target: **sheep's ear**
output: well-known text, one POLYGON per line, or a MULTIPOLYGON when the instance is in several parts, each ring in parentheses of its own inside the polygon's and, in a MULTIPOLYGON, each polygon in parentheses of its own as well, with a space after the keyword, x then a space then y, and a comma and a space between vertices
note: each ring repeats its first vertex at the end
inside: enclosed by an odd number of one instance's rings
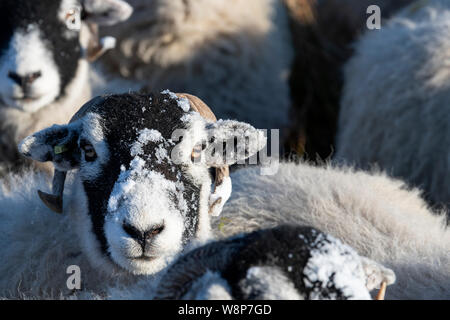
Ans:
POLYGON ((74 124, 64 125, 55 125, 26 137, 18 146, 19 152, 24 156, 40 162, 52 161, 57 169, 61 171, 67 171, 78 167, 80 160, 80 151, 78 145, 79 132, 78 127, 75 122, 74 124))
POLYGON ((386 285, 390 285, 394 283, 396 279, 395 273, 391 270, 376 262, 370 259, 365 257, 361 257, 361 260, 364 272, 366 276, 366 286, 369 291, 379 288, 383 288, 383 283, 386 285))
POLYGON ((108 26, 113 25, 126 20, 132 15, 133 9, 127 2, 120 0, 84 0, 82 1, 85 19, 87 21, 95 23, 99 25, 104 25, 108 26))
MULTIPOLYGON (((220 120, 213 123, 208 123, 206 126, 208 136, 208 140, 203 146, 205 160, 207 165, 211 167, 220 167, 226 165, 231 165, 237 163, 243 163, 245 159, 249 158, 265 147, 267 140, 263 130, 259 130, 246 123, 229 120, 220 120)), ((194 149, 193 154, 199 151, 194 149)))

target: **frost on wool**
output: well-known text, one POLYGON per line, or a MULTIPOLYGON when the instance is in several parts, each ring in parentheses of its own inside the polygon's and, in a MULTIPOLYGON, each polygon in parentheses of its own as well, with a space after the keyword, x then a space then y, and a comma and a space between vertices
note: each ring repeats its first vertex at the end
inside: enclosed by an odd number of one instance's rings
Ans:
MULTIPOLYGON (((303 272, 305 276, 305 286, 313 289, 309 295, 309 299, 323 299, 322 293, 329 285, 330 279, 334 279, 331 284, 346 296, 356 299, 370 299, 365 282, 360 280, 365 277, 361 263, 357 257, 357 253, 351 248, 332 236, 323 234, 319 234, 310 245, 315 248, 310 251, 310 257, 305 267, 303 272)), ((336 293, 331 293, 328 298, 332 299, 337 298, 336 293)), ((304 236, 300 234, 298 236, 303 238, 304 236)))
POLYGON ((370 299, 369 291, 366 285, 366 275, 363 266, 363 258, 358 256, 354 250, 340 241, 313 228, 283 225, 272 229, 260 230, 247 234, 242 234, 235 237, 207 244, 183 255, 169 267, 156 287, 149 283, 151 289, 157 288, 156 295, 147 294, 147 298, 166 299, 210 299, 214 298, 227 299, 231 298, 236 299, 370 299))
MULTIPOLYGON (((36 190, 48 190, 48 182, 32 184, 34 176, 27 172, 18 182, 13 182, 9 190, 6 182, 0 193, 0 215, 4 223, 0 224, 0 240, 8 245, 0 246, 1 265, 0 292, 16 291, 18 283, 25 290, 32 288, 35 297, 40 298, 40 293, 50 290, 67 298, 66 282, 67 278, 61 267, 66 261, 81 266, 86 278, 91 277, 101 279, 96 274, 101 273, 108 277, 122 276, 131 282, 141 275, 153 277, 163 270, 174 256, 185 250, 187 245, 208 240, 211 234, 208 208, 211 180, 208 164, 194 164, 189 156, 180 164, 174 164, 167 156, 173 149, 172 133, 177 129, 186 129, 193 139, 192 145, 187 144, 185 151, 190 157, 193 145, 202 141, 208 121, 192 111, 192 123, 180 120, 185 113, 169 95, 128 93, 119 95, 108 95, 95 98, 81 107, 74 121, 68 124, 44 129, 26 138, 19 148, 23 155, 37 161, 51 161, 55 164, 63 162, 67 164, 59 169, 67 173, 67 187, 64 191, 64 213, 62 217, 50 213, 36 195, 36 190), (30 205, 35 215, 41 217, 39 230, 30 226, 30 205), (63 142, 67 147, 66 152, 55 154, 55 147, 63 142), (88 263, 89 267, 76 263, 78 259, 66 258, 73 253, 80 261, 88 263), (48 228, 48 218, 58 223, 55 228, 48 228), (26 191, 26 202, 21 195, 26 191), (168 152, 158 152, 162 148, 168 152), (66 247, 74 248, 69 252, 66 247), (9 206, 9 200, 15 204, 9 206)), ((95 293, 101 294, 104 287, 85 281, 95 293)))
MULTIPOLYGON (((174 148, 174 142, 170 140, 174 129, 185 128, 190 124, 181 121, 184 112, 170 96, 162 94, 147 95, 131 93, 120 95, 108 95, 94 99, 82 107, 82 115, 74 122, 64 126, 48 128, 27 138, 21 149, 24 155, 39 161, 56 160, 56 155, 39 152, 49 149, 68 138, 72 142, 70 151, 59 155, 63 159, 72 159, 64 170, 76 170, 78 183, 68 198, 66 211, 76 212, 76 224, 84 250, 96 267, 108 270, 120 268, 135 274, 153 274, 160 271, 167 264, 167 260, 184 248, 187 243, 208 236, 210 231, 207 203, 211 181, 207 165, 200 166, 190 171, 190 158, 182 164, 174 164, 168 156, 174 148), (86 145, 95 150, 95 157, 90 159, 85 151, 86 145)), ((198 115, 197 124, 199 131, 203 130, 207 122, 198 115)))
MULTIPOLYGON (((409 188, 403 181, 390 178, 385 174, 375 171, 371 172, 357 171, 351 168, 337 168, 329 165, 322 167, 311 166, 304 163, 280 163, 278 173, 272 176, 262 176, 256 167, 234 172, 231 176, 233 183, 233 193, 222 213, 222 219, 215 219, 212 227, 218 237, 226 237, 263 228, 269 228, 282 224, 312 226, 348 244, 360 255, 380 263, 393 270, 396 276, 396 283, 389 287, 386 294, 386 299, 435 299, 450 298, 450 230, 446 225, 445 212, 433 212, 421 197, 419 190, 409 188)), ((371 274, 370 265, 365 272, 371 274)))
POLYGON ((131 149, 131 156, 135 156, 139 155, 143 153, 142 147, 148 143, 149 142, 158 142, 163 139, 161 133, 158 131, 153 129, 143 128, 139 133, 138 139, 137 140, 133 145, 131 149))
MULTIPOLYGON (((182 195, 183 187, 179 180, 174 182, 166 179, 161 173, 150 170, 146 167, 147 161, 142 147, 150 142, 159 143, 158 148, 155 153, 157 163, 161 163, 163 159, 170 164, 171 162, 164 145, 174 145, 174 143, 163 138, 159 131, 152 129, 145 128, 140 131, 138 139, 131 147, 131 155, 134 156, 127 171, 122 164, 121 172, 112 192, 109 200, 108 209, 111 211, 116 211, 118 207, 118 203, 126 200, 129 196, 134 195, 135 191, 133 187, 138 181, 148 179, 160 187, 159 191, 164 194, 169 190, 177 195, 178 201, 180 208, 183 213, 187 213, 187 206, 182 195)), ((154 200, 161 199, 156 194, 154 200)), ((178 180, 182 176, 178 174, 178 180)), ((150 169, 153 167, 150 164, 150 169)))
MULTIPOLYGON (((109 212, 115 212, 119 209, 118 204, 126 204, 127 211, 126 214, 130 214, 130 210, 137 205, 134 203, 137 198, 151 198, 154 203, 161 202, 160 207, 171 207, 175 213, 178 209, 184 218, 188 211, 188 206, 183 196, 184 186, 181 182, 181 174, 178 172, 176 181, 169 180, 159 172, 151 169, 164 161, 171 166, 172 162, 168 155, 166 147, 176 145, 169 139, 165 139, 158 130, 145 128, 140 131, 137 139, 131 147, 130 155, 135 156, 130 163, 127 171, 123 165, 121 168, 121 172, 118 179, 113 188, 108 204, 108 208, 109 212), (149 143, 153 143, 158 145, 154 154, 156 158, 156 165, 149 161, 152 155, 146 155, 142 148, 149 143), (177 208, 174 208, 174 203, 167 203, 163 201, 168 193, 174 195, 177 199, 176 204, 177 208), (152 185, 145 189, 140 188, 136 190, 135 185, 141 183, 149 183, 152 185), (147 190, 154 190, 155 192, 147 192, 147 190)), ((175 217, 165 215, 159 219, 165 223, 180 223, 175 217)), ((116 221, 123 221, 123 217, 119 214, 114 214, 112 219, 116 221)), ((189 225, 184 225, 181 229, 188 230, 189 225)), ((152 219, 159 213, 154 211, 152 219)), ((195 217, 193 224, 198 224, 195 217)), ((133 215, 139 215, 138 211, 133 215)), ((194 206, 194 210, 198 209, 194 206)), ((195 195, 193 194, 193 200, 195 195)))
POLYGON ((171 98, 177 101, 179 107, 185 112, 189 112, 190 108, 190 105, 189 100, 183 97, 179 97, 174 93, 167 89, 163 91, 162 90, 161 94, 168 94, 170 98, 171 98))
POLYGON ((226 154, 226 162, 233 163, 243 164, 246 162, 236 160, 244 157, 242 156, 248 153, 253 154, 262 149, 266 145, 267 141, 264 131, 260 130, 255 132, 249 124, 242 126, 239 122, 231 120, 219 120, 216 122, 208 124, 207 128, 209 131, 209 137, 218 143, 212 143, 207 147, 205 151, 208 162, 219 164, 224 162, 223 154, 226 154), (228 141, 227 145, 224 150, 223 141, 228 141), (219 132, 215 129, 219 127, 223 129, 219 132))

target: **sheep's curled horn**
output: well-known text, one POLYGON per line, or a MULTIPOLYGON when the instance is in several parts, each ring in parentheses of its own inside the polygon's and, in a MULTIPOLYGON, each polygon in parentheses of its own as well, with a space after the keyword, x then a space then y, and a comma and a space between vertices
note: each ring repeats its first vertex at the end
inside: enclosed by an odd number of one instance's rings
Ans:
POLYGON ((100 17, 93 19, 87 19, 87 26, 90 34, 88 42, 84 51, 84 57, 90 62, 96 61, 98 59, 109 50, 116 47, 116 38, 109 36, 101 37, 100 39, 98 27, 99 25, 112 25, 118 22, 127 20, 133 14, 133 8, 127 3, 123 1, 111 0, 83 0, 82 4, 84 8, 83 13, 85 16, 90 17, 89 12, 94 11, 101 11, 100 17), (108 13, 105 8, 110 9, 108 13))
MULTIPOLYGON (((41 200, 48 208, 57 213, 63 213, 63 197, 64 185, 67 173, 66 172, 55 169, 52 185, 52 194, 48 194, 38 189, 38 194, 41 200)), ((71 123, 80 119, 86 114, 95 106, 100 102, 103 101, 103 97, 95 97, 91 102, 84 105, 80 108, 70 120, 69 123, 71 123)))
POLYGON ((109 36, 104 37, 100 38, 99 36, 98 25, 89 22, 88 26, 91 36, 88 43, 87 47, 84 52, 85 57, 89 62, 93 62, 100 58, 101 56, 109 50, 114 49, 116 45, 116 38, 109 36))
MULTIPOLYGON (((230 196, 231 194, 231 180, 229 176, 229 170, 228 166, 215 168, 216 172, 214 186, 214 190, 209 201, 209 212, 211 215, 218 216, 221 212, 223 206, 230 196)), ((66 177, 66 172, 60 171, 55 169, 52 187, 53 194, 48 194, 38 189, 38 195, 45 205, 53 211, 57 213, 63 213, 63 197, 64 185, 66 177)), ((189 99, 191 110, 198 112, 206 120, 215 122, 217 120, 214 114, 211 110, 202 100, 195 96, 183 93, 175 94, 180 98, 189 99)), ((81 118, 96 105, 104 99, 101 97, 97 97, 90 103, 83 106, 71 119, 69 123, 71 123, 81 118)))

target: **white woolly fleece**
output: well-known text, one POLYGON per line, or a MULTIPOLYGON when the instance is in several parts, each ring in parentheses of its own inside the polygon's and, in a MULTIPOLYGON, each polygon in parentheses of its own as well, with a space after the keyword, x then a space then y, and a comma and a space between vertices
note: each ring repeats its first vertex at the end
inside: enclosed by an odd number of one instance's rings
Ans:
POLYGON ((414 4, 404 10, 381 29, 375 32, 369 32, 357 43, 355 56, 350 60, 345 70, 345 84, 342 97, 337 142, 336 160, 358 165, 365 169, 375 164, 394 176, 403 178, 414 185, 424 189, 426 198, 433 204, 443 204, 450 208, 450 103, 450 70, 449 66, 450 54, 450 2, 446 0, 432 0, 414 4))
POLYGON ((214 112, 218 118, 231 119, 248 122, 258 128, 271 129, 280 129, 287 123, 290 100, 288 81, 288 75, 293 57, 293 50, 286 11, 281 0, 128 0, 135 9, 135 13, 126 24, 116 27, 103 29, 106 33, 116 37, 118 41, 117 49, 110 53, 103 63, 125 76, 143 81, 153 91, 169 88, 176 92, 188 92, 199 97, 209 105, 214 107, 214 112))
MULTIPOLYGON (((332 235, 353 247, 358 253, 393 269, 397 278, 396 283, 388 288, 387 299, 444 299, 450 297, 450 232, 445 226, 445 216, 434 215, 421 198, 418 190, 408 190, 403 182, 390 179, 383 174, 356 172, 349 169, 317 168, 303 164, 282 164, 275 176, 261 176, 259 168, 248 168, 233 173, 234 191, 222 214, 225 219, 215 221, 214 229, 217 237, 225 237, 241 232, 278 225, 283 223, 309 225, 332 235)), ((49 181, 36 174, 26 173, 26 178, 12 177, 0 183, 0 240, 2 244, 0 252, 0 296, 5 298, 22 297, 41 298, 104 297, 108 287, 127 287, 140 278, 113 272, 105 275, 102 268, 95 269, 88 262, 80 247, 77 234, 73 229, 72 216, 54 214, 42 204, 36 194, 36 189, 49 190, 49 181), (72 296, 66 286, 66 267, 73 264, 81 266, 83 291, 72 296)))
POLYGON ((22 176, 9 176, 0 182, 0 237, 1 248, 0 253, 0 298, 55 299, 92 298, 92 292, 98 297, 103 296, 106 286, 120 283, 125 284, 138 278, 131 278, 121 273, 107 273, 92 267, 85 254, 82 253, 80 243, 74 229, 73 218, 66 214, 58 215, 51 211, 42 203, 37 195, 36 190, 47 190, 51 188, 49 179, 45 175, 26 171, 22 176), (72 292, 67 287, 66 282, 69 276, 66 272, 69 265, 78 265, 81 270, 81 284, 83 291, 79 292, 72 292))
POLYGON ((273 227, 282 223, 312 226, 341 240, 351 246, 361 255, 372 259, 393 270, 397 278, 396 283, 388 287, 387 299, 450 299, 450 233, 445 224, 445 214, 437 215, 430 210, 422 199, 418 190, 409 190, 403 182, 389 178, 385 174, 377 173, 370 174, 349 169, 318 168, 303 164, 281 163, 278 173, 273 176, 261 176, 257 167, 238 171, 230 175, 234 186, 232 195, 224 209, 220 218, 215 220, 213 229, 218 237, 224 237, 239 233, 267 227, 273 227))

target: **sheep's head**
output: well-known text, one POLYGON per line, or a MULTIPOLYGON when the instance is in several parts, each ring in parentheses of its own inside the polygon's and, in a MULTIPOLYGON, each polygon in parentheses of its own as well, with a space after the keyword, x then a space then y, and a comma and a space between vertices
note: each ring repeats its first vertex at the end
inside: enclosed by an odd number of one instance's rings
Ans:
POLYGON ((79 67, 79 62, 85 55, 85 50, 88 45, 90 34, 88 24, 111 25, 128 18, 133 10, 127 3, 119 0, 3 0, 0 3, 0 98, 6 106, 19 109, 28 112, 33 112, 54 101, 64 94, 66 87, 73 82, 79 67))
POLYGON ((50 127, 24 139, 19 148, 24 155, 39 161, 53 161, 56 168, 62 171, 77 169, 68 208, 77 219, 81 238, 87 253, 97 262, 111 261, 134 274, 151 274, 162 269, 169 260, 193 240, 203 240, 210 236, 210 224, 208 210, 208 198, 211 192, 211 179, 208 168, 232 164, 253 155, 265 146, 266 140, 263 133, 247 124, 234 121, 210 122, 191 109, 189 100, 168 92, 150 95, 128 94, 97 97, 82 107, 79 118, 67 125, 50 127), (240 139, 246 142, 225 155, 217 151, 224 145, 229 150, 228 145, 240 139))

